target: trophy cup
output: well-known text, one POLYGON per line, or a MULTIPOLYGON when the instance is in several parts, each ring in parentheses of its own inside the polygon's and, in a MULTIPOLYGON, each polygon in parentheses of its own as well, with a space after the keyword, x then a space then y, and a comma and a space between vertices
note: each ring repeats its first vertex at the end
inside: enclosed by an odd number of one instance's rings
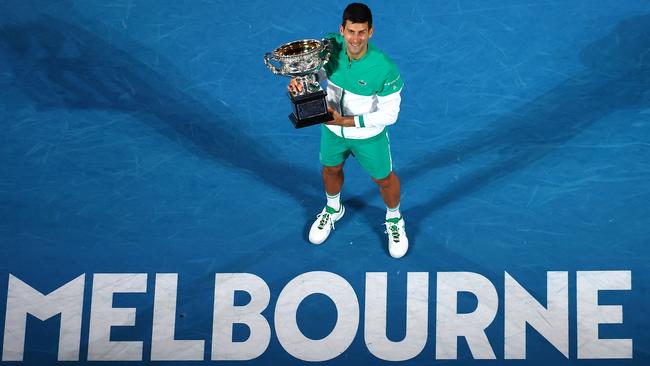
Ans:
POLYGON ((329 40, 304 39, 287 43, 277 48, 271 53, 265 53, 264 58, 265 64, 273 73, 294 78, 302 85, 302 90, 296 94, 288 93, 290 99, 293 105, 293 112, 288 116, 295 128, 301 128, 332 120, 332 114, 327 111, 326 94, 316 79, 316 75, 323 66, 328 62, 331 53, 329 40), (278 65, 274 65, 271 61, 276 61, 278 65))

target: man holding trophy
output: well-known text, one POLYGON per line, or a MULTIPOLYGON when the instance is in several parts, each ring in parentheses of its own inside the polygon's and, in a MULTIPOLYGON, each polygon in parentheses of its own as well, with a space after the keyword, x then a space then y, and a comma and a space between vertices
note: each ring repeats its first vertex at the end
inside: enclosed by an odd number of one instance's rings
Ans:
POLYGON ((322 244, 334 228, 334 223, 343 217, 346 209, 339 198, 344 179, 343 166, 349 155, 353 155, 378 185, 387 209, 385 222, 390 256, 397 258, 404 256, 408 249, 408 240, 405 230, 404 220, 400 212, 400 182, 392 167, 391 151, 386 127, 395 123, 399 114, 403 83, 396 65, 378 49, 368 42, 373 34, 372 13, 365 4, 353 3, 345 7, 339 34, 329 34, 323 42, 324 46, 319 46, 320 42, 315 40, 297 41, 283 46, 274 52, 274 59, 284 63, 282 71, 269 64, 270 53, 264 58, 272 72, 293 77, 288 88, 295 109, 290 118, 297 128, 321 122, 320 162, 323 166, 322 173, 327 199, 327 203, 310 228, 309 241, 314 244, 322 244), (315 78, 314 73, 327 80, 326 97, 315 78), (315 57, 304 57, 308 53, 318 55, 319 65, 312 61, 315 57), (295 56, 298 52, 292 51, 299 46, 301 60, 295 56), (302 65, 299 69, 308 73, 296 73, 297 65, 302 65))

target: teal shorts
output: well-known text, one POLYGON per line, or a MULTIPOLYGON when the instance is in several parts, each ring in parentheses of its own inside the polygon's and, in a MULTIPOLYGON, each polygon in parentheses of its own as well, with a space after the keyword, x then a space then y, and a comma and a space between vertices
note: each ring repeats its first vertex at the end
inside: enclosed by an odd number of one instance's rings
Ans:
POLYGON ((337 136, 325 126, 321 124, 320 161, 323 166, 336 166, 342 163, 352 154, 363 168, 372 177, 376 179, 382 179, 387 177, 392 170, 392 161, 389 141, 386 129, 377 135, 366 139, 349 139, 337 136))

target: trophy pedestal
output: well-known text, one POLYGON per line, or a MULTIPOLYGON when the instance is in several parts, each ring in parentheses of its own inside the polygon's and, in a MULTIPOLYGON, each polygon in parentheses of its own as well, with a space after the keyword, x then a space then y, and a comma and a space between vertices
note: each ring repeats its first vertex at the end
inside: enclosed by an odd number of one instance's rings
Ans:
POLYGON ((288 116, 295 128, 301 128, 321 123, 332 120, 333 118, 332 114, 327 111, 327 104, 325 99, 326 93, 322 90, 319 91, 295 96, 289 92, 289 96, 293 105, 293 112, 288 116))

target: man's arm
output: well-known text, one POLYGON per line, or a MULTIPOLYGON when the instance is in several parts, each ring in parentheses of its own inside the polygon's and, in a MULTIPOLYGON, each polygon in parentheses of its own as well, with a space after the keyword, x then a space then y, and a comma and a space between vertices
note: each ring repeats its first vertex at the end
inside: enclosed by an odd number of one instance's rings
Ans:
POLYGON ((355 116, 353 120, 354 126, 362 128, 367 127, 379 127, 392 125, 396 122, 399 114, 401 101, 400 91, 384 96, 377 96, 378 101, 377 106, 377 110, 373 112, 355 116))
POLYGON ((343 117, 333 111, 334 120, 326 123, 348 127, 356 127, 360 128, 371 127, 381 127, 394 124, 397 120, 400 111, 401 97, 400 93, 403 87, 403 82, 395 65, 391 62, 382 87, 376 94, 377 102, 376 110, 372 112, 361 115, 343 117))
POLYGON ((333 116, 333 120, 325 122, 327 124, 332 125, 336 125, 346 127, 354 127, 355 125, 355 119, 354 117, 344 116, 341 115, 335 110, 332 107, 328 106, 328 110, 333 116))
POLYGON ((333 120, 326 122, 326 124, 335 125, 346 127, 357 127, 361 128, 370 127, 379 127, 392 125, 396 122, 400 110, 401 98, 399 91, 384 97, 377 96, 378 100, 377 111, 361 115, 351 116, 342 116, 337 111, 330 107, 328 107, 328 111, 333 114, 333 120))

